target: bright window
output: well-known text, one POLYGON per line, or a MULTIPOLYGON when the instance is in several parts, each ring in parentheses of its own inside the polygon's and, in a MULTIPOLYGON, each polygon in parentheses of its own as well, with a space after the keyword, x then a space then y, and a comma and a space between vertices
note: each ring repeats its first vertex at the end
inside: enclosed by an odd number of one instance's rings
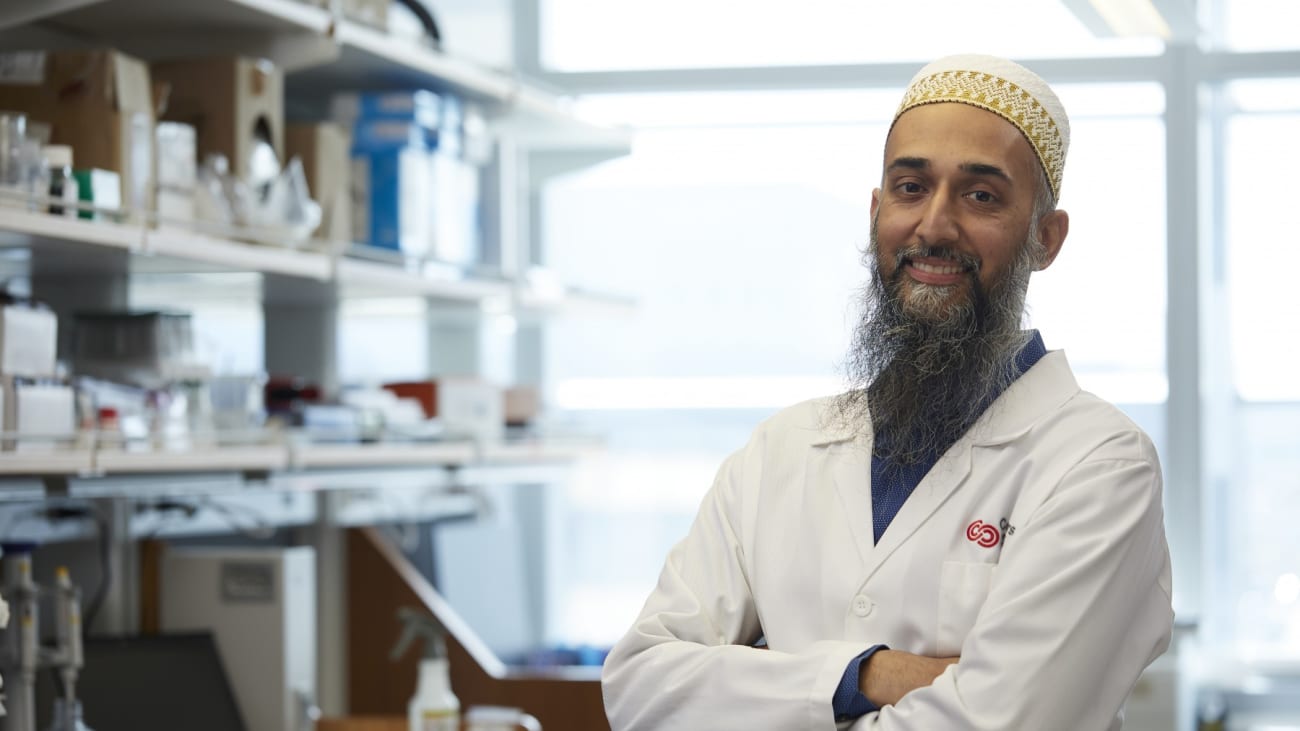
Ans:
MULTIPOLYGON (((857 312, 857 292, 868 276, 860 255, 868 240, 870 193, 879 181, 885 135, 901 90, 865 91, 623 95, 587 99, 583 111, 597 119, 634 124, 638 131, 632 155, 550 184, 542 197, 546 257, 571 282, 629 293, 639 300, 636 313, 622 319, 558 322, 549 328, 545 372, 553 388, 552 403, 613 439, 604 457, 583 464, 568 493, 562 584, 553 589, 563 605, 553 641, 610 643, 625 631, 649 592, 670 546, 684 534, 723 457, 742 446, 753 426, 778 408, 841 389, 840 367, 857 312)), ((1154 84, 1060 86, 1075 132, 1061 200, 1073 219, 1065 254, 1031 286, 1032 324, 1041 329, 1050 348, 1065 348, 1084 387, 1118 402, 1161 443, 1165 397, 1164 166, 1163 94, 1154 84)))
POLYGON ((1260 51, 1300 49, 1300 33, 1295 32, 1300 26, 1300 4, 1291 0, 1219 0, 1222 16, 1222 41, 1228 48, 1238 51, 1260 51))
POLYGON ((1300 80, 1242 81, 1227 85, 1227 98, 1233 110, 1226 119, 1224 152, 1224 292, 1228 307, 1226 335, 1230 346, 1227 418, 1211 423, 1214 441, 1226 445, 1228 468, 1212 494, 1209 563, 1215 601, 1210 603, 1212 641, 1232 647, 1243 658, 1300 657, 1300 603, 1295 592, 1300 583, 1300 536, 1293 521, 1300 508, 1300 454, 1295 442, 1300 432, 1300 387, 1294 374, 1300 351, 1291 324, 1300 319, 1300 302, 1278 276, 1300 268, 1300 254, 1294 235, 1276 226, 1294 206, 1293 173, 1300 164, 1300 143, 1293 132, 1300 127, 1300 80))

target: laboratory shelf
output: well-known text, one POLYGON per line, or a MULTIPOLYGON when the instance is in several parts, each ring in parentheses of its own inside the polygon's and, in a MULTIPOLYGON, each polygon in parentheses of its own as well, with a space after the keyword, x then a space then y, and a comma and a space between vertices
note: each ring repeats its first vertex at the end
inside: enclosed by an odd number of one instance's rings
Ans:
POLYGON ((99 449, 94 452, 93 468, 96 473, 107 476, 134 474, 225 472, 266 472, 286 469, 289 463, 289 453, 283 445, 254 446, 220 446, 170 450, 133 451, 117 449, 99 449))
POLYGON ((302 30, 322 34, 328 33, 333 23, 333 17, 329 10, 301 0, 210 0, 204 3, 178 3, 173 0, 142 0, 156 6, 164 6, 171 12, 185 12, 192 23, 211 27, 265 30, 269 27, 277 27, 286 30, 302 30), (201 7, 191 8, 187 7, 182 11, 177 6, 197 5, 201 7))
POLYGON ((350 257, 340 257, 335 260, 334 277, 339 284, 341 294, 347 298, 417 296, 446 301, 476 302, 491 298, 508 298, 512 289, 505 281, 473 279, 456 279, 409 270, 400 265, 350 257))
POLYGON ((295 0, 100 0, 88 3, 63 0, 64 8, 52 7, 44 13, 39 25, 13 28, 21 33, 8 33, 1 38, 9 48, 30 49, 49 47, 99 47, 110 46, 146 60, 238 54, 268 58, 289 71, 338 54, 330 34, 334 16, 326 9, 295 0))
POLYGON ((82 7, 102 2, 104 0, 6 0, 0 7, 0 30, 41 21, 82 7))
POLYGON ((604 153, 602 160, 622 156, 631 152, 632 134, 628 128, 602 125, 583 120, 574 113, 567 98, 528 86, 519 85, 512 96, 509 111, 489 120, 489 130, 496 135, 506 135, 517 144, 528 149, 597 152, 604 153))
POLYGON ((543 287, 519 287, 514 294, 514 302, 517 309, 524 314, 549 315, 605 315, 626 316, 635 312, 637 304, 635 299, 627 296, 562 286, 558 289, 543 287))
POLYGON ((304 470, 328 468, 421 467, 443 467, 464 465, 476 461, 477 453, 474 443, 467 441, 430 443, 316 444, 296 445, 292 447, 292 464, 294 468, 304 470))
POLYGON ((630 298, 569 288, 554 282, 545 285, 515 284, 500 278, 464 277, 450 266, 404 260, 378 252, 358 255, 365 247, 352 247, 347 255, 331 255, 315 249, 295 249, 256 244, 165 224, 153 229, 141 224, 78 220, 23 210, 0 208, 0 272, 8 276, 28 275, 33 258, 39 258, 42 272, 99 274, 123 270, 139 275, 165 275, 147 281, 155 290, 172 292, 178 302, 193 297, 256 299, 264 296, 304 300, 337 296, 347 299, 407 296, 450 302, 508 301, 525 313, 543 314, 630 313, 636 305, 630 298), (337 288, 292 288, 283 279, 272 285, 268 296, 258 275, 276 275, 306 282, 337 284, 337 288), (235 282, 232 275, 250 275, 235 282), (227 277, 211 282, 203 277, 227 277))
POLYGON ((342 18, 334 25, 334 37, 343 51, 337 62, 304 72, 305 81, 327 81, 338 87, 369 88, 388 86, 397 83, 413 86, 424 86, 455 92, 469 99, 485 104, 490 112, 509 101, 515 90, 516 82, 506 75, 449 55, 407 39, 397 38, 377 29, 342 18))
POLYGON ((144 230, 141 225, 118 223, 107 221, 92 221, 0 206, 0 245, 7 247, 57 244, 78 244, 132 252, 142 250, 144 243, 144 230))
POLYGON ((248 243, 226 239, 175 227, 161 227, 146 232, 144 253, 156 256, 162 256, 202 265, 204 269, 226 271, 249 271, 267 274, 277 274, 312 280, 325 281, 331 278, 332 266, 330 257, 322 253, 248 243))
POLYGON ((594 439, 534 440, 527 440, 481 443, 478 450, 478 460, 485 465, 494 466, 503 466, 563 462, 570 462, 590 455, 601 448, 601 443, 594 439))
POLYGON ((46 19, 61 28, 112 40, 128 41, 120 46, 129 51, 130 36, 150 35, 154 31, 182 34, 192 31, 205 31, 211 34, 287 32, 329 33, 333 17, 327 9, 297 0, 205 0, 201 2, 179 2, 175 0, 99 0, 78 3, 65 0, 62 4, 72 6, 59 13, 56 8, 46 14, 46 19))
POLYGON ((423 521, 475 515, 481 506, 474 495, 451 493, 444 487, 429 487, 421 489, 401 490, 388 489, 382 490, 341 491, 336 494, 332 518, 335 525, 342 527, 355 527, 394 523, 407 524, 423 521))
POLYGON ((247 491, 303 493, 376 488, 406 490, 454 490, 467 484, 543 484, 562 479, 570 464, 598 448, 598 442, 574 440, 486 443, 464 440, 415 443, 280 443, 149 450, 123 449, 121 445, 101 445, 97 448, 0 452, 0 502, 63 494, 75 497, 146 497, 157 495, 215 496, 247 491))
POLYGON ((422 88, 450 91, 481 105, 499 133, 508 133, 526 148, 602 150, 608 158, 629 153, 631 136, 626 130, 589 123, 573 115, 563 95, 535 86, 509 72, 487 67, 334 14, 329 8, 301 0, 206 0, 199 2, 172 0, 6 0, 0 11, 0 45, 13 49, 110 45, 147 60, 208 56, 235 53, 269 58, 286 71, 289 95, 318 99, 343 90, 422 88))
POLYGON ((21 449, 17 451, 8 451, 0 452, 0 476, 71 476, 87 474, 93 471, 93 462, 94 454, 90 449, 78 450, 29 450, 21 449))

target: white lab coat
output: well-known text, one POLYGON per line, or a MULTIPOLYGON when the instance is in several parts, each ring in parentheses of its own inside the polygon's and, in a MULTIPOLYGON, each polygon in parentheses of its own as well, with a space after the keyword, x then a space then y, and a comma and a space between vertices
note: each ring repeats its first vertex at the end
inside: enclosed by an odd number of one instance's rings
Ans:
POLYGON ((853 723, 852 731, 977 729, 1061 731, 1120 728, 1123 704, 1143 669, 1168 647, 1172 630, 1171 571, 1163 526, 1160 467, 1150 439, 1116 408, 1079 389, 1062 352, 1050 352, 1008 388, 919 484, 876 545, 873 541, 870 490, 870 436, 824 426, 829 400, 810 401, 782 411, 757 428, 748 445, 725 461, 687 537, 671 551, 656 588, 630 631, 612 650, 603 673, 605 703, 614 731, 830 730, 835 728, 831 698, 850 659, 876 643, 927 656, 962 656, 931 685, 853 723), (765 635, 770 652, 747 647, 765 635))

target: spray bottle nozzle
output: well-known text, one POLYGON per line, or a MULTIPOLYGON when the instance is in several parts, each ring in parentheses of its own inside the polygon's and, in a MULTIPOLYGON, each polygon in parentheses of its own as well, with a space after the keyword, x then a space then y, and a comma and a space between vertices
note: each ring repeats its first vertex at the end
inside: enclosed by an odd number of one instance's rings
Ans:
POLYGON ((423 659, 441 659, 447 657, 445 640, 446 630, 434 616, 408 607, 402 607, 397 610, 397 616, 403 627, 403 631, 397 643, 390 652, 390 660, 396 661, 404 654, 409 646, 418 636, 425 641, 423 659))

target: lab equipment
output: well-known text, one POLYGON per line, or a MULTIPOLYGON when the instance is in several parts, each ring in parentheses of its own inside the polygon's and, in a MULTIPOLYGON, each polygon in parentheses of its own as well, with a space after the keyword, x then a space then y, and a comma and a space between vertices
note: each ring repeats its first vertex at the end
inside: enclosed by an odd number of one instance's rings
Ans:
POLYGON ((84 664, 79 589, 73 585, 66 567, 58 568, 53 592, 56 631, 54 647, 41 647, 39 625, 41 588, 32 580, 32 544, 9 543, 3 546, 4 595, 10 597, 15 611, 15 621, 10 622, 4 633, 3 651, 0 655, 0 674, 9 679, 8 695, 8 714, 0 725, 5 731, 37 731, 36 683, 38 671, 47 668, 55 670, 60 687, 53 702, 56 725, 49 727, 49 731, 91 731, 81 720, 81 704, 77 695, 78 679, 84 664))
MULTIPOLYGON (((235 699, 232 686, 211 632, 187 632, 86 638, 84 648, 86 663, 77 688, 87 721, 98 731, 248 731, 235 699)), ((48 708, 57 694, 48 673, 40 673, 37 685, 38 708, 48 708)))
POLYGON ((171 632, 212 631, 229 674, 238 705, 250 731, 298 731, 310 725, 316 691, 316 563, 314 550, 308 546, 285 548, 173 548, 165 552, 162 562, 161 628, 171 632))

